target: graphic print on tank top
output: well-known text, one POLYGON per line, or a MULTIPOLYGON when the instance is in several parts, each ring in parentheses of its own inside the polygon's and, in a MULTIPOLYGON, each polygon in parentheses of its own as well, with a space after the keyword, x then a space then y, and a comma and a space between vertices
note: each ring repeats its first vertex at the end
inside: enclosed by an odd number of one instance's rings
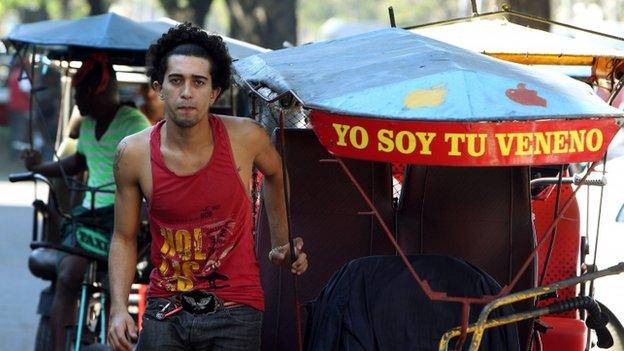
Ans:
POLYGON ((211 116, 209 120, 213 132, 214 148, 209 162, 195 173, 187 176, 178 176, 166 167, 160 149, 160 133, 164 121, 153 127, 150 136, 150 149, 153 187, 149 210, 150 229, 152 238, 151 257, 154 268, 150 275, 149 297, 166 297, 181 292, 198 289, 212 291, 224 300, 246 304, 260 310, 264 308, 263 296, 252 234, 252 220, 251 201, 237 171, 225 127, 219 117, 211 116))
POLYGON ((211 289, 230 287, 227 283, 229 276, 217 272, 222 262, 234 248, 234 220, 229 219, 197 227, 177 227, 169 228, 162 226, 158 228, 163 241, 160 251, 161 263, 158 268, 161 278, 158 282, 159 287, 167 291, 178 292, 191 290, 195 285, 195 281, 202 280, 208 281, 211 289))

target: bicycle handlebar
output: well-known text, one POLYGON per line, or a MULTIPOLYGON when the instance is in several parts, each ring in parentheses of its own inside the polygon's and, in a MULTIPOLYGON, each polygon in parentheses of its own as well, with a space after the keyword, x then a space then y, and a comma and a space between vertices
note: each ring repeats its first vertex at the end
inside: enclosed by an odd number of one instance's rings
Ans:
MULTIPOLYGON (((586 178, 584 182, 580 183, 583 177, 577 174, 572 177, 562 177, 562 183, 565 184, 583 185, 594 186, 604 186, 607 184, 607 180, 605 176, 595 177, 590 177, 586 178)), ((557 184, 559 179, 558 177, 544 177, 542 178, 537 178, 530 181, 530 186, 533 188, 537 186, 557 184)))
MULTIPOLYGON (((56 195, 52 184, 48 178, 41 174, 33 172, 22 172, 20 173, 13 173, 8 176, 9 181, 13 183, 27 181, 40 181, 44 183, 48 186, 52 200, 54 204, 54 209, 63 217, 68 219, 72 219, 72 216, 60 209, 58 203, 56 195)), ((70 186, 69 189, 75 191, 82 191, 94 193, 115 193, 115 190, 101 189, 109 186, 115 183, 108 183, 97 187, 93 187, 82 185, 79 187, 74 187, 70 186)))
POLYGON ((14 173, 10 174, 8 178, 10 182, 14 183, 18 182, 29 181, 40 181, 44 183, 48 186, 52 200, 54 204, 54 208, 58 214, 67 219, 72 219, 71 215, 67 213, 60 209, 57 198, 50 180, 46 177, 40 174, 32 172, 23 172, 21 173, 14 173))
MULTIPOLYGON (((9 175, 8 180, 13 183, 18 182, 36 180, 35 176, 36 174, 37 173, 29 172, 23 172, 21 173, 13 173, 9 175)), ((39 179, 42 180, 44 179, 39 179)))

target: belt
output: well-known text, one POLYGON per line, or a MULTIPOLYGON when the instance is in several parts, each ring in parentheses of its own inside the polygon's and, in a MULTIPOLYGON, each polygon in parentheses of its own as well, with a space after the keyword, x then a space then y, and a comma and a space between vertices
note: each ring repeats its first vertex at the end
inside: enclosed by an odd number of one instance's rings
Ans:
POLYGON ((169 302, 156 315, 157 319, 162 320, 183 310, 192 314, 212 314, 223 308, 232 308, 242 306, 242 304, 231 301, 223 301, 213 293, 201 290, 196 290, 175 295, 168 298, 169 302))

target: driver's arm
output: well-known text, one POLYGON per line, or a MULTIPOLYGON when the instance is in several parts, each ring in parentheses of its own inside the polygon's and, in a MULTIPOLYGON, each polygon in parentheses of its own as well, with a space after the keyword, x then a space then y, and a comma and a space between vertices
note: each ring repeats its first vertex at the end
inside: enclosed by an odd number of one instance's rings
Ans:
POLYGON ((110 248, 109 259, 109 273, 111 300, 109 340, 114 350, 131 350, 130 339, 136 338, 137 332, 135 324, 127 311, 129 294, 134 277, 137 260, 137 234, 139 229, 140 209, 142 196, 138 180, 138 172, 134 166, 138 163, 138 156, 133 154, 132 146, 133 142, 132 137, 127 137, 120 142, 118 147, 114 167, 114 174, 117 187, 115 197, 115 216, 114 231, 110 248))
POLYGON ((22 156, 24 159, 26 168, 30 171, 41 174, 47 177, 60 177, 64 175, 63 173, 68 176, 72 176, 87 170, 87 165, 85 156, 78 152, 70 156, 64 158, 58 161, 47 162, 45 163, 40 163, 40 155, 36 151, 26 150, 22 156))

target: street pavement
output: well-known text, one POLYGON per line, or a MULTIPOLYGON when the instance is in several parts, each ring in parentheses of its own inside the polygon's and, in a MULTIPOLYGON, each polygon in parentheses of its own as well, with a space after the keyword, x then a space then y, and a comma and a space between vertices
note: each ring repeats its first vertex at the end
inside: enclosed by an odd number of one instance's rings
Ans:
MULTIPOLYGON (((32 276, 27 268, 27 261, 30 251, 29 244, 31 239, 32 217, 32 209, 31 204, 34 197, 33 184, 11 184, 5 181, 6 175, 0 179, 0 229, 2 233, 0 237, 0 275, 4 283, 0 290, 0 350, 32 350, 34 346, 34 338, 38 321, 36 311, 40 291, 47 286, 46 282, 32 276)), ((43 195, 42 189, 38 192, 43 195)))

